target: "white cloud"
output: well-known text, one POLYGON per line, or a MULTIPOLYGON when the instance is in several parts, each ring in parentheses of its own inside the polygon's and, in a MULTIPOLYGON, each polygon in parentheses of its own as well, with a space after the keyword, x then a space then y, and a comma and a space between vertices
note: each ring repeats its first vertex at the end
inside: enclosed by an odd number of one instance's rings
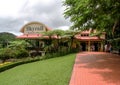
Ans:
POLYGON ((67 20, 66 21, 63 14, 64 10, 64 7, 62 7, 62 0, 0 0, 0 31, 3 32, 10 32, 18 34, 16 35, 20 34, 19 30, 21 29, 23 25, 29 22, 33 21, 37 21, 42 23, 51 28, 56 29, 54 28, 59 28, 64 30, 68 29, 71 23, 67 20))
POLYGON ((24 20, 24 24, 26 24, 30 21, 24 20))
POLYGON ((58 29, 64 30, 68 30, 69 28, 69 26, 60 26, 62 27, 58 27, 58 29))
POLYGON ((29 6, 33 6, 39 3, 39 4, 48 6, 49 5, 52 3, 54 3, 54 0, 28 0, 29 4, 29 6))
POLYGON ((18 0, 20 1, 16 0, 0 0, 0 17, 12 17, 10 16, 15 17, 17 17, 19 15, 19 11, 20 11, 25 2, 25 0, 18 0))

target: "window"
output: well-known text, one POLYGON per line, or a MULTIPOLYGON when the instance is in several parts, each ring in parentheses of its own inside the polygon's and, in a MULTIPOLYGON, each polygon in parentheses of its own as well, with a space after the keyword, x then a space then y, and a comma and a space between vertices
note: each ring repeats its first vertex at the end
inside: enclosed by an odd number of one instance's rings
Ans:
POLYGON ((82 38, 83 37, 89 36, 89 34, 81 34, 82 38))

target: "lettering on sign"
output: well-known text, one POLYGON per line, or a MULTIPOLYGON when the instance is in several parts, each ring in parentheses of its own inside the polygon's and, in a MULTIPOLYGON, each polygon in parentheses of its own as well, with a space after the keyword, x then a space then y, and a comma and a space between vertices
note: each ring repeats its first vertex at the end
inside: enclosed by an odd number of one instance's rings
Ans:
POLYGON ((33 25, 29 25, 25 27, 24 32, 25 34, 34 33, 39 33, 45 31, 45 26, 37 24, 31 24, 33 25))

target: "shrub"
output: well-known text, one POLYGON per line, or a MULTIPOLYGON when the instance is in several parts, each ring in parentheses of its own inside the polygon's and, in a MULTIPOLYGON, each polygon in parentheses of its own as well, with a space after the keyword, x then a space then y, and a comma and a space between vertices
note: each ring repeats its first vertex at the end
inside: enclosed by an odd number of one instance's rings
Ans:
POLYGON ((13 41, 10 43, 11 44, 7 46, 10 48, 19 50, 20 49, 25 49, 28 44, 26 41, 22 40, 23 41, 13 41))
POLYGON ((29 56, 29 52, 27 50, 23 49, 20 49, 15 51, 16 55, 16 58, 21 58, 28 57, 29 56))
POLYGON ((3 64, 7 59, 12 58, 15 56, 14 51, 9 48, 4 48, 0 49, 0 59, 2 60, 3 64))
POLYGON ((46 55, 42 57, 44 58, 42 59, 47 59, 57 57, 61 56, 58 54, 60 53, 46 53, 46 55))
POLYGON ((29 56, 29 52, 25 49, 18 49, 20 50, 9 48, 3 48, 1 49, 0 50, 0 59, 1 59, 3 63, 8 59, 13 58, 21 58, 28 57, 29 56))
POLYGON ((0 72, 2 72, 9 69, 19 65, 25 64, 37 61, 41 60, 38 58, 37 59, 33 59, 22 61, 10 63, 10 64, 0 67, 0 72))

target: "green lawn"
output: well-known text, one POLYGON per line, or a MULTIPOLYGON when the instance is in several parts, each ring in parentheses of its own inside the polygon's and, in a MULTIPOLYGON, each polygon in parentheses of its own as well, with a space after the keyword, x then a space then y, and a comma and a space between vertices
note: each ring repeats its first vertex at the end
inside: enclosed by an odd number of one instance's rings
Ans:
POLYGON ((59 57, 46 60, 36 62, 22 65, 16 67, 8 70, 1 73, 0 74, 0 85, 68 85, 69 83, 69 82, 71 75, 72 69, 74 62, 75 58, 75 54, 71 54, 63 57, 59 57))

